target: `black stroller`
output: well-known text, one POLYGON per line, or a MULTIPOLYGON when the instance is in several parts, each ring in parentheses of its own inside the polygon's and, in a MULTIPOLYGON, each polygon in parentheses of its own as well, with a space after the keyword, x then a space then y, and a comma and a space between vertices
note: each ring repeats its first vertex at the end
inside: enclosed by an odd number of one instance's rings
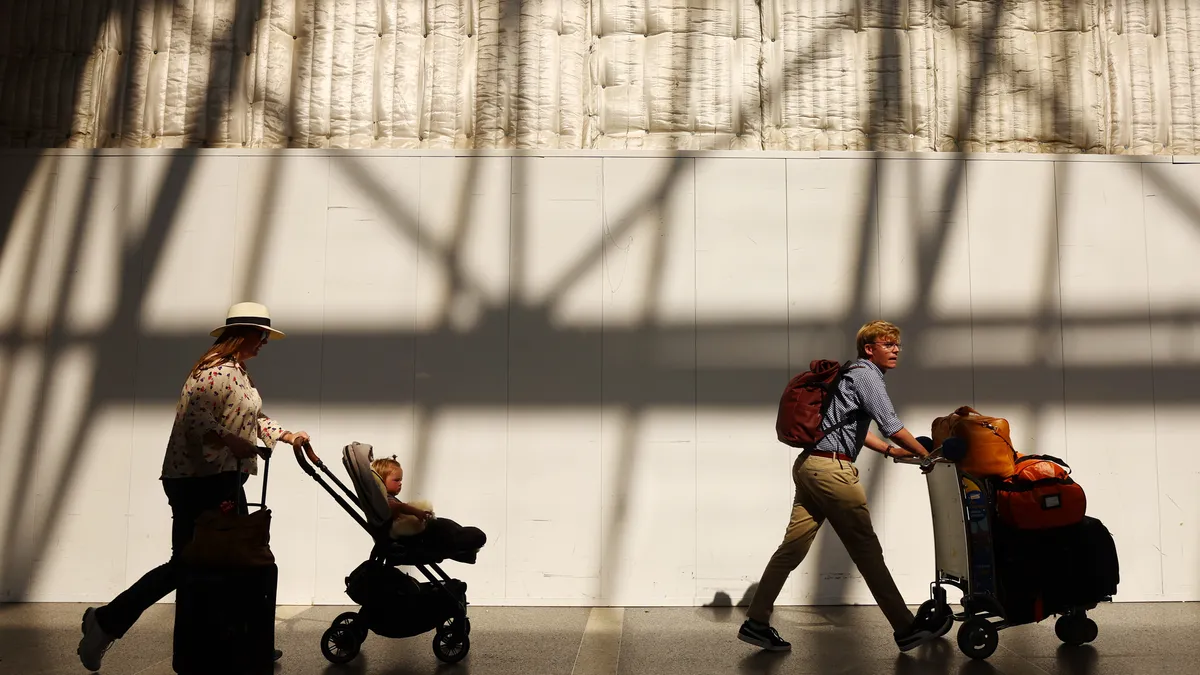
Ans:
POLYGON ((419 535, 393 539, 390 533, 391 515, 383 488, 371 470, 372 446, 355 442, 343 448, 343 463, 354 487, 353 493, 319 460, 315 465, 349 497, 350 503, 322 478, 298 448, 295 453, 301 468, 328 492, 368 532, 374 542, 370 556, 346 578, 346 594, 362 609, 338 615, 324 633, 321 642, 322 653, 332 663, 342 664, 354 660, 370 631, 388 638, 412 637, 434 629, 433 650, 436 657, 446 663, 458 663, 469 651, 470 622, 467 616, 466 584, 447 575, 437 564, 449 557, 469 564, 474 562, 476 551, 447 552, 444 547, 435 547, 419 535), (429 581, 421 582, 396 568, 403 565, 416 567, 429 581))

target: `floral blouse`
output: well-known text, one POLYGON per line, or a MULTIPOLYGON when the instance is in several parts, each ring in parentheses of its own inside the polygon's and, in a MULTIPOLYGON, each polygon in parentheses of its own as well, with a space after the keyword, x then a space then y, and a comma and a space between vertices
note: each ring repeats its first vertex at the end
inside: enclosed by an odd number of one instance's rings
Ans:
POLYGON ((228 471, 239 471, 257 474, 257 457, 238 460, 216 435, 225 432, 234 434, 256 445, 262 444, 272 449, 285 432, 280 425, 262 413, 262 399, 241 364, 229 360, 190 376, 185 383, 176 409, 176 413, 162 468, 161 478, 201 477, 228 471))

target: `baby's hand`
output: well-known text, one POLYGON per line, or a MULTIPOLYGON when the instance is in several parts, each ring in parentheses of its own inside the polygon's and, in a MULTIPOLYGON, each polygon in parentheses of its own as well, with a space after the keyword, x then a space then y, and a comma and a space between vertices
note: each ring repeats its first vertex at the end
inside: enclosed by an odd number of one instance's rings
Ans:
POLYGON ((434 512, 426 510, 421 512, 421 516, 422 520, 428 520, 434 518, 434 512))

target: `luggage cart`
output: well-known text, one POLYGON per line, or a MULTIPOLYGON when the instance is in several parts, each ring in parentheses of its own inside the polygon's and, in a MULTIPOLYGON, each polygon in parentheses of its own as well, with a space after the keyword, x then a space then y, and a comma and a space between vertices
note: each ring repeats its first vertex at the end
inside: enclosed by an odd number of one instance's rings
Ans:
MULTIPOLYGON (((912 458, 893 460, 899 463, 922 465, 925 470, 932 514, 935 551, 935 579, 931 584, 931 600, 924 604, 921 611, 942 616, 952 612, 947 602, 946 585, 961 590, 963 611, 953 615, 954 620, 962 623, 957 634, 957 644, 964 654, 974 659, 987 659, 998 647, 999 631, 1012 626, 1039 621, 1010 621, 999 582, 994 534, 996 522, 995 495, 988 481, 977 479, 960 471, 958 466, 935 451, 924 461, 912 458)), ((1094 640, 1099 632, 1096 623, 1085 614, 1098 604, 1094 602, 1083 605, 1048 609, 1045 615, 1060 614, 1055 626, 1056 635, 1065 643, 1077 646, 1094 640)))

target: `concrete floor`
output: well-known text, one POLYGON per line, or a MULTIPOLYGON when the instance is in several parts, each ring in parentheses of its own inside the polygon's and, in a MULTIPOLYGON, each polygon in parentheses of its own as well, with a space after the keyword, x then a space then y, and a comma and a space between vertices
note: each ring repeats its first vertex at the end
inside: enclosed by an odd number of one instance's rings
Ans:
MULTIPOLYGON (((440 666, 431 649, 432 634, 397 641, 370 635, 357 659, 343 667, 327 663, 319 650, 320 635, 344 607, 279 607, 276 645, 286 653, 274 672, 281 674, 362 674, 397 675, 447 673, 466 675, 595 675, 786 674, 923 675, 932 673, 1030 675, 1168 675, 1200 672, 1200 603, 1106 604, 1092 613, 1100 628, 1096 642, 1079 648, 1064 647, 1054 635, 1053 620, 1001 631, 998 651, 985 662, 965 658, 954 643, 957 627, 943 639, 901 655, 882 616, 876 607, 813 607, 777 609, 774 623, 783 636, 794 644, 792 653, 766 654, 735 639, 744 610, 736 608, 509 608, 471 607, 472 641, 469 657, 456 666, 440 666)), ((0 606, 0 675, 85 673, 75 654, 83 605, 21 604, 0 606)), ((173 605, 157 605, 106 655, 103 673, 111 675, 170 675, 173 605)))

